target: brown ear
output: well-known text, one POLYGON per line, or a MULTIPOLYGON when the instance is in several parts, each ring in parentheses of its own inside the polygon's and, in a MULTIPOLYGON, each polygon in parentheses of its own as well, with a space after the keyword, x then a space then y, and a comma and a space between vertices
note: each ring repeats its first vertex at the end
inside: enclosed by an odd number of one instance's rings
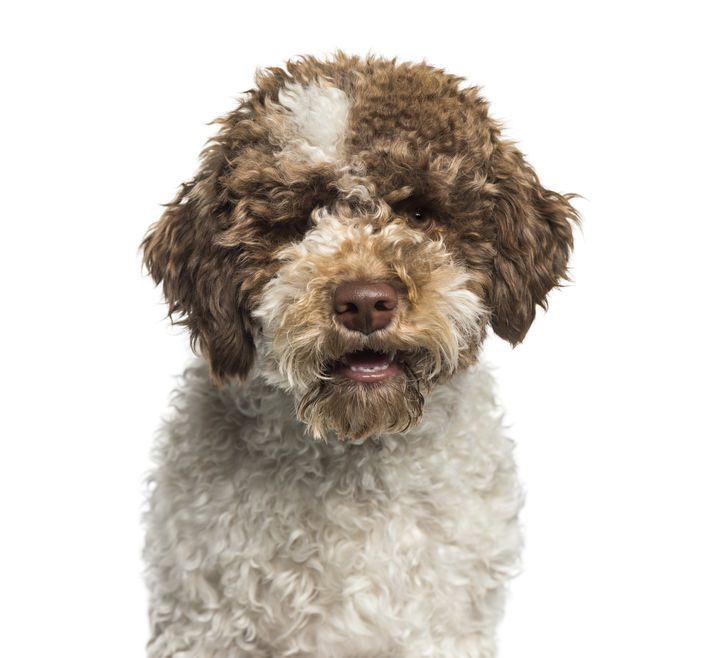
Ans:
POLYGON ((493 158, 499 193, 494 212, 496 227, 496 253, 494 259, 494 277, 492 289, 492 327, 498 335, 515 345, 523 340, 535 316, 536 305, 547 308, 546 295, 562 279, 567 278, 567 262, 573 245, 572 222, 578 222, 578 214, 568 201, 576 195, 561 195, 542 187, 535 173, 515 147, 508 143, 501 143, 493 158))
POLYGON ((218 245, 215 239, 227 225, 230 209, 217 188, 219 173, 214 166, 214 155, 209 152, 206 164, 194 181, 183 184, 177 197, 168 205, 160 220, 152 226, 141 245, 144 262, 156 283, 162 283, 164 294, 169 304, 169 314, 175 322, 189 327, 192 344, 209 360, 211 377, 219 383, 230 377, 245 377, 252 366, 254 351, 251 325, 248 315, 243 311, 239 293, 239 284, 234 279, 239 257, 235 251, 218 245))

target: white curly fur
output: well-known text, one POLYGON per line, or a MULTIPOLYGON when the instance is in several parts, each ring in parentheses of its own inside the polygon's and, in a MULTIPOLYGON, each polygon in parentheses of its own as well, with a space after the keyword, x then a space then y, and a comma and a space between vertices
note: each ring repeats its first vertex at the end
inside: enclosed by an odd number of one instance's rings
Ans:
POLYGON ((503 584, 515 571, 521 540, 516 518, 522 498, 515 474, 511 442, 502 436, 488 374, 478 365, 432 391, 422 423, 405 435, 384 435, 380 441, 313 441, 295 416, 293 397, 255 377, 246 385, 211 385, 204 362, 186 371, 175 401, 176 412, 159 442, 148 517, 149 533, 145 556, 149 563, 153 637, 148 650, 151 658, 315 656, 319 658, 366 657, 486 657, 494 655, 494 629, 502 610, 503 584))
POLYGON ((280 154, 308 163, 334 161, 338 159, 338 152, 343 140, 349 109, 349 102, 344 92, 333 86, 313 83, 306 85, 290 83, 280 91, 278 103, 268 102, 267 106, 269 123, 280 148, 280 154))

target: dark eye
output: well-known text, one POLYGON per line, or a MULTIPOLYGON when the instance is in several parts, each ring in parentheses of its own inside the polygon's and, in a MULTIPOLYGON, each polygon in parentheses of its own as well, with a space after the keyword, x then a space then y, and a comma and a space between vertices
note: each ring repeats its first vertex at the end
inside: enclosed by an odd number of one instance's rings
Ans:
POLYGON ((433 225, 433 219, 431 214, 428 210, 422 209, 415 209, 410 214, 413 224, 418 228, 425 230, 429 230, 433 225))

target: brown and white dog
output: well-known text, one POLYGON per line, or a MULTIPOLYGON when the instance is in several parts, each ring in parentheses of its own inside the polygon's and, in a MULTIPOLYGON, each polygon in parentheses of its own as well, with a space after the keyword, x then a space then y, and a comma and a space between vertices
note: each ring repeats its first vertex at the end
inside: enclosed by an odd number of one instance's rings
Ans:
POLYGON ((516 569, 521 542, 516 518, 522 502, 508 440, 502 436, 487 374, 477 362, 487 327, 514 344, 522 340, 548 291, 565 276, 576 214, 567 196, 545 189, 515 146, 504 139, 475 88, 462 88, 460 79, 426 65, 338 55, 325 62, 307 57, 263 72, 235 110, 220 120, 221 132, 203 152, 199 174, 184 186, 143 242, 145 263, 205 360, 187 371, 159 445, 150 503, 146 552, 152 627, 149 656, 159 658, 446 656, 493 656, 495 625, 501 613, 504 584, 516 569))

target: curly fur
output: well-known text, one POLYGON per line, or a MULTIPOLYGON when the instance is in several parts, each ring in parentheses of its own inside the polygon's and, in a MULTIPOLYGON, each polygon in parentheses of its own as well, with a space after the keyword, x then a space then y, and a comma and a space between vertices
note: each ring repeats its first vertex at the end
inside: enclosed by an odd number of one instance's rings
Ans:
POLYGON ((565 276, 576 214, 566 196, 545 189, 515 146, 504 140, 476 89, 461 87, 461 80, 426 65, 338 55, 325 62, 307 57, 261 73, 236 110, 219 120, 221 131, 204 151, 198 175, 184 186, 143 241, 144 261, 169 301, 170 314, 187 326, 206 363, 188 370, 175 400, 176 413, 159 441, 148 519, 147 559, 152 621, 151 658, 271 656, 492 656, 505 583, 515 570, 520 544, 517 515, 521 502, 509 441, 501 434, 488 376, 476 362, 488 326, 515 345, 523 339, 547 292, 565 276), (367 335, 338 322, 332 299, 340 283, 385 281, 399 300, 390 324, 367 335), (392 355, 396 374, 381 381, 362 383, 340 374, 347 354, 364 349, 392 355))

